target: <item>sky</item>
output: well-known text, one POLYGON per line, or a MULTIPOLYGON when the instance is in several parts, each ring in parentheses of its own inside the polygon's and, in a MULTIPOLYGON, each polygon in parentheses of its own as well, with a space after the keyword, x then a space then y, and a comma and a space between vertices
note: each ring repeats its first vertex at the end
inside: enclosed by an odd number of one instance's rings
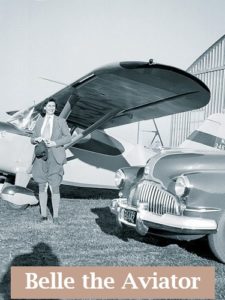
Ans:
MULTIPOLYGON (((0 112, 25 108, 44 99, 62 88, 63 86, 39 78, 43 77, 69 84, 96 68, 112 62, 136 60, 147 61, 152 58, 157 62, 174 66, 185 70, 211 45, 225 33, 225 25, 224 18, 225 0, 0 0, 0 85, 1 91, 0 112)), ((136 124, 131 130, 124 129, 119 132, 132 141, 137 140, 136 124)), ((168 139, 170 126, 164 126, 169 123, 168 118, 159 121, 159 127, 163 128, 162 132, 163 138, 168 139)), ((144 129, 148 129, 148 125, 141 124, 144 129)))

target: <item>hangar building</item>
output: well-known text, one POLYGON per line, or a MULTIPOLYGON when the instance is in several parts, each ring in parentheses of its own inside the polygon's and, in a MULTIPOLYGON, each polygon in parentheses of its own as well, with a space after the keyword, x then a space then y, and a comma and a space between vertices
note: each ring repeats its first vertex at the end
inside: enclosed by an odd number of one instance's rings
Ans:
POLYGON ((177 114, 172 116, 171 123, 171 127, 170 146, 175 147, 185 140, 187 136, 197 128, 198 128, 203 121, 211 114, 220 112, 224 112, 225 108, 225 34, 219 39, 197 59, 187 70, 189 72, 197 77, 205 83, 209 88, 211 92, 211 99, 209 103, 206 107, 196 110, 189 112, 177 114))

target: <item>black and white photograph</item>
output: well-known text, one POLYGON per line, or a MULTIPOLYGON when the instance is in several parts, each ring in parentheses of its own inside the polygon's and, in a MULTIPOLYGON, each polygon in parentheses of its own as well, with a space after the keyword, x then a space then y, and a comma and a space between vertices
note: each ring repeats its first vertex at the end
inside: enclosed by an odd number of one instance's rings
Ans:
MULTIPOLYGON (((11 267, 132 267, 212 267, 215 273, 215 299, 225 300, 225 58, 225 0, 212 0, 0 0, 0 88, 1 92, 0 109, 0 300, 12 300, 11 267)), ((150 291, 148 299, 153 299, 150 291)))

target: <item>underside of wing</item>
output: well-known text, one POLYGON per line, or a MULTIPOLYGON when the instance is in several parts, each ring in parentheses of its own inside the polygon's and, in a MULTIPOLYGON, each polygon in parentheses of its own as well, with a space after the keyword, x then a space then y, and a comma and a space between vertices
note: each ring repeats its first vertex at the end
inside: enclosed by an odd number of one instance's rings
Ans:
MULTIPOLYGON (((95 70, 79 80, 66 87, 52 96, 57 104, 57 114, 61 113, 65 107, 66 103, 70 102, 71 109, 67 117, 68 124, 86 129, 106 115, 111 115, 103 122, 99 123, 98 129, 103 129, 143 120, 165 116, 172 114, 200 108, 204 106, 209 102, 210 96, 210 92, 206 85, 197 78, 186 72, 176 68, 168 66, 143 62, 123 62, 107 66, 95 70)), ((40 110, 43 102, 36 106, 36 110, 40 110)))

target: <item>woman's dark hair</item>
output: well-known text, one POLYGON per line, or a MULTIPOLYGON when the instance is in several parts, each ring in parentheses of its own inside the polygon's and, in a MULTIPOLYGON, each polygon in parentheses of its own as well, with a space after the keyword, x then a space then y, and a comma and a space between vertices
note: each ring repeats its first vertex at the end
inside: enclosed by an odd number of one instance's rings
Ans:
POLYGON ((47 98, 44 102, 41 109, 41 116, 44 117, 46 113, 45 108, 46 105, 50 102, 54 102, 56 107, 56 111, 57 109, 57 104, 54 98, 47 98))

